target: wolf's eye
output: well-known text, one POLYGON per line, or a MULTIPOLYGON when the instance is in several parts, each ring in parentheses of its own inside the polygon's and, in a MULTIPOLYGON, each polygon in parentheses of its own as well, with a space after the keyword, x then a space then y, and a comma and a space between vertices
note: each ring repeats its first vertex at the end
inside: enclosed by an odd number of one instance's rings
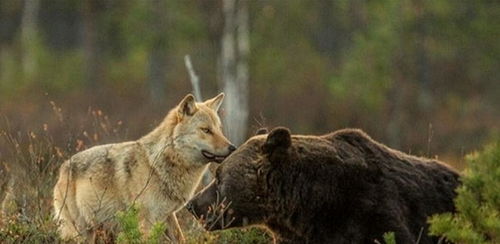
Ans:
POLYGON ((208 128, 201 128, 202 131, 207 134, 211 134, 211 130, 208 128))

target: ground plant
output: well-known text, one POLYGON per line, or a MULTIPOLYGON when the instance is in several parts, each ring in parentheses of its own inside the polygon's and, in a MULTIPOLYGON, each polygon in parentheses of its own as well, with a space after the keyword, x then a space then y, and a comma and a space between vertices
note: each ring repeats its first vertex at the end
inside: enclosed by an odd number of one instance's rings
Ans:
POLYGON ((447 213, 434 216, 430 219, 431 226, 430 230, 432 234, 441 235, 453 242, 467 244, 489 244, 500 243, 500 140, 497 141, 485 147, 482 151, 472 154, 467 157, 467 161, 468 167, 462 179, 463 184, 458 190, 458 195, 455 200, 456 210, 455 214, 447 213))

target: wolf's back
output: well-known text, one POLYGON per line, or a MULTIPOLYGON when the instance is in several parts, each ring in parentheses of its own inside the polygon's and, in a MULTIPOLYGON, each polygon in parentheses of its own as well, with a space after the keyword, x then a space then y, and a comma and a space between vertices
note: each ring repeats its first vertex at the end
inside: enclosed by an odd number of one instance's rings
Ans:
POLYGON ((101 145, 93 147, 78 153, 72 156, 69 160, 71 169, 77 177, 87 173, 87 171, 95 171, 94 167, 100 168, 100 164, 104 163, 109 156, 109 152, 112 147, 118 144, 107 144, 105 145, 101 145))

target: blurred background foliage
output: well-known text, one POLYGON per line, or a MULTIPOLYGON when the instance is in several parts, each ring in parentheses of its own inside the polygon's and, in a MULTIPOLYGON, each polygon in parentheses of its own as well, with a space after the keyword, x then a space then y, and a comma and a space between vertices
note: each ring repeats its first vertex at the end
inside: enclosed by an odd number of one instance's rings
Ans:
MULTIPOLYGON (((250 133, 258 127, 284 125, 301 134, 320 134, 344 127, 360 127, 376 139, 405 152, 432 157, 437 156, 461 168, 463 155, 477 148, 499 132, 500 118, 500 2, 485 0, 348 0, 287 0, 249 0, 250 38, 249 75, 250 133)), ((183 60, 184 55, 190 54, 196 71, 201 78, 202 95, 206 98, 221 91, 220 59, 221 39, 224 23, 221 0, 149 0, 145 1, 91 0, 1 0, 0 5, 0 113, 4 124, 8 124, 11 131, 28 130, 41 131, 44 127, 51 132, 57 144, 68 140, 63 130, 85 131, 95 120, 89 115, 98 110, 105 113, 109 122, 125 131, 120 138, 110 136, 109 141, 138 138, 157 124, 171 107, 192 90, 183 60), (54 116, 54 107, 60 110, 61 116, 54 116), (65 128, 60 128, 59 120, 65 120, 65 128)))

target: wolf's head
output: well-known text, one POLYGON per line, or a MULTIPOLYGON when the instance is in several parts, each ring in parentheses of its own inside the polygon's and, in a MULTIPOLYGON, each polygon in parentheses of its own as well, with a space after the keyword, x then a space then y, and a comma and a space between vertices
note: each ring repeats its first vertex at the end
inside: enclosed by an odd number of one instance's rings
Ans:
POLYGON ((193 95, 189 94, 182 100, 174 110, 177 121, 172 133, 175 148, 187 159, 192 162, 217 162, 219 163, 233 151, 236 149, 227 138, 223 135, 221 122, 217 112, 225 95, 221 93, 213 98, 201 103, 196 103, 193 95))

